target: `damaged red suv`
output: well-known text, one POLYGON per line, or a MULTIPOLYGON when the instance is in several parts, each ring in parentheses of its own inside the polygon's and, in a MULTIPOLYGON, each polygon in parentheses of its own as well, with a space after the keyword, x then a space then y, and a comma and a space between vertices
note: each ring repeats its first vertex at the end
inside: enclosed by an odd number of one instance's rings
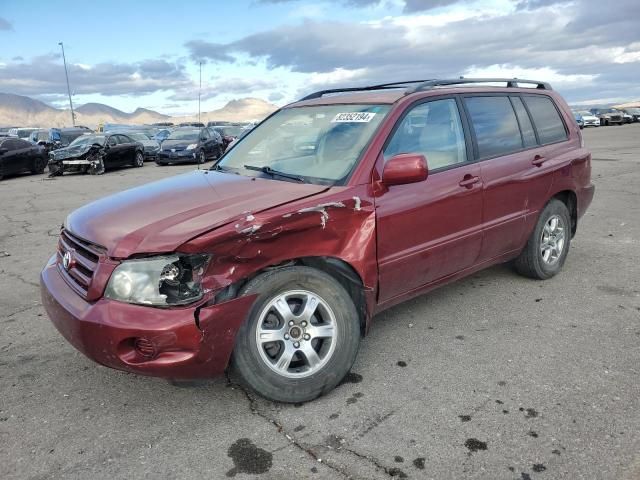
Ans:
POLYGON ((381 310, 494 264, 514 260, 517 272, 536 279, 549 279, 562 269, 579 220, 593 199, 590 158, 568 105, 547 83, 512 79, 462 79, 409 82, 317 92, 277 111, 232 147, 210 171, 196 171, 128 190, 88 204, 66 217, 57 251, 41 273, 42 301, 54 324, 73 346, 102 365, 141 374, 175 378, 211 377, 232 367, 242 382, 268 399, 289 402, 308 401, 334 388, 351 368, 362 336, 368 331, 373 316, 381 310))

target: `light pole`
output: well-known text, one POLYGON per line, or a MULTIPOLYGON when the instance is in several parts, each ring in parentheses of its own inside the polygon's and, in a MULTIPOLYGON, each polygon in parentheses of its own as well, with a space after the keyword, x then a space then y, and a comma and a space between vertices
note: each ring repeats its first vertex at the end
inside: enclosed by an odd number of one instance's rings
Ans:
POLYGON ((202 122, 201 121, 201 97, 202 77, 202 61, 200 61, 199 64, 199 84, 198 105, 198 123, 202 122))
POLYGON ((63 42, 61 42, 57 43, 61 46, 65 71, 66 81, 69 99, 70 108, 72 121, 72 126, 75 126, 75 114, 74 114, 72 101, 69 83, 68 73, 67 69, 66 60, 64 49, 63 42))

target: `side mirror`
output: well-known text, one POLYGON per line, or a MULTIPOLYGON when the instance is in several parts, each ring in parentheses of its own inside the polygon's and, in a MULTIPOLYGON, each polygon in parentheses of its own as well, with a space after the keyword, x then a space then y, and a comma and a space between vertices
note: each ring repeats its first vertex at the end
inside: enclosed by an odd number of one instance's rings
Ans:
POLYGON ((426 180, 428 176, 428 171, 427 162, 425 156, 421 154, 407 153, 396 155, 389 159, 384 166, 382 177, 382 181, 386 186, 407 184, 420 182, 426 180))

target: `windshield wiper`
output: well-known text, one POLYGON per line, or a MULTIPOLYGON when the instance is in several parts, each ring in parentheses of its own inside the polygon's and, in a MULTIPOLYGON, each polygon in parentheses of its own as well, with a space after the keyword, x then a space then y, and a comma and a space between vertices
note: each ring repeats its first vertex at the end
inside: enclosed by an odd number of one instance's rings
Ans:
POLYGON ((278 176, 295 180, 299 182, 305 182, 305 179, 303 177, 293 174, 291 174, 275 170, 268 166, 261 166, 263 167, 248 165, 244 165, 244 168, 250 170, 259 171, 273 177, 278 176))

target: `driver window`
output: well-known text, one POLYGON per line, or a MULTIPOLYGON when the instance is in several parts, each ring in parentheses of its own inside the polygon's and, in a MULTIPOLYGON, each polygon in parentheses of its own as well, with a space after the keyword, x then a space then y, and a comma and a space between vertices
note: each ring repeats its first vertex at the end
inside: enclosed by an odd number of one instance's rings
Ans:
POLYGON ((429 169, 432 170, 466 162, 466 146, 461 121, 456 102, 454 98, 429 102, 418 105, 409 111, 400 124, 384 152, 385 161, 398 154, 405 153, 414 153, 423 154, 426 158, 429 169))
POLYGON ((201 137, 202 138, 205 140, 209 140, 210 139, 210 135, 207 129, 203 129, 205 130, 202 130, 201 137))
POLYGON ((108 145, 112 147, 117 145, 116 137, 115 136, 111 136, 108 141, 108 145))

